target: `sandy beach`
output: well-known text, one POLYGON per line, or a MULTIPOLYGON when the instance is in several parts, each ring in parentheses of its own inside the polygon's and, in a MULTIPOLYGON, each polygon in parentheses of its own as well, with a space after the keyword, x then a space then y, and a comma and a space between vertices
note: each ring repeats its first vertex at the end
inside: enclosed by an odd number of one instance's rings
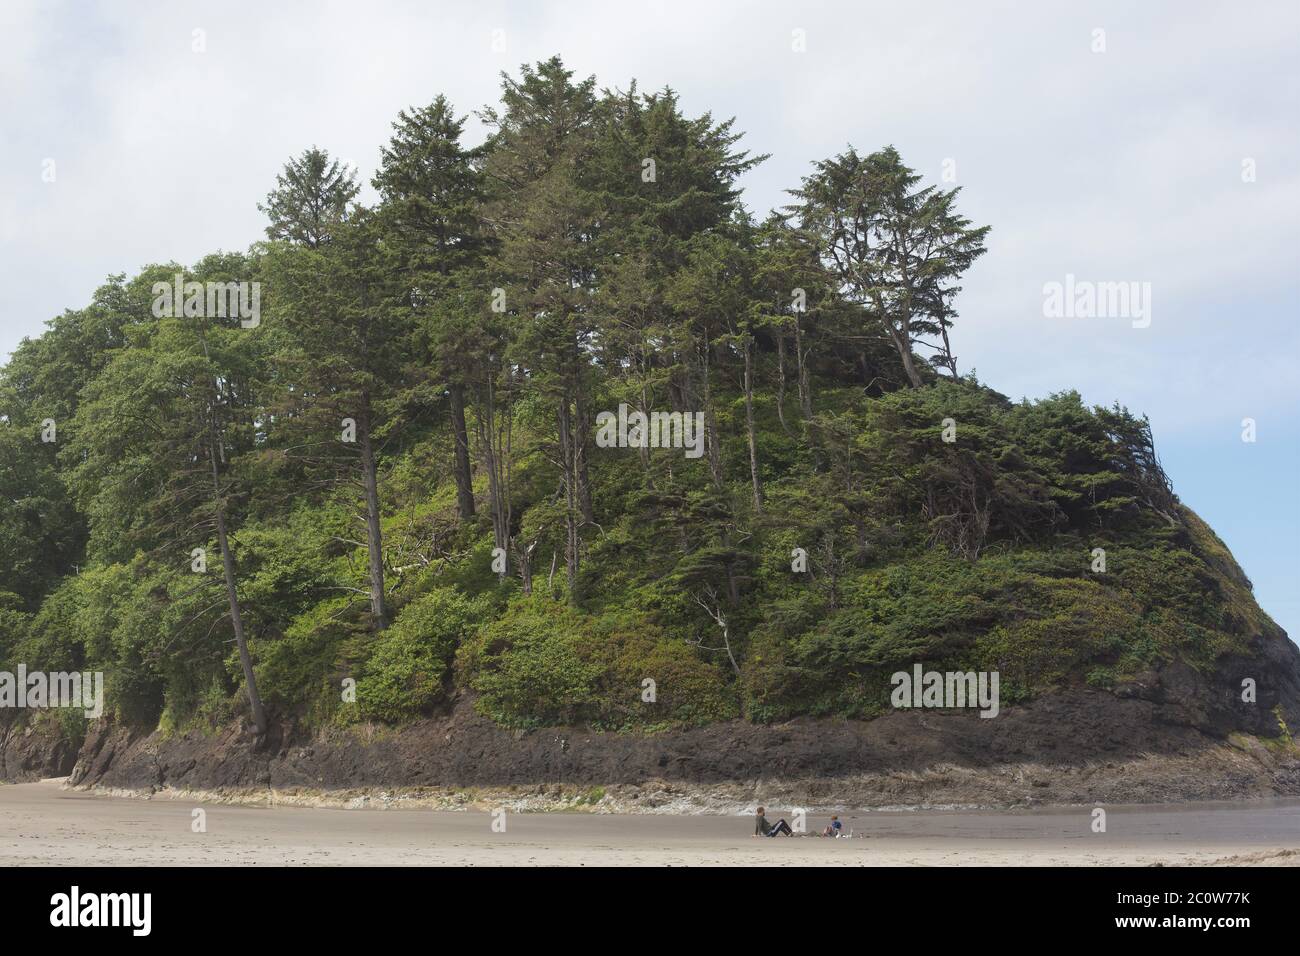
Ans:
MULTIPOLYGON (((507 813, 504 832, 495 832, 489 810, 339 809, 233 806, 175 799, 111 797, 63 788, 60 779, 0 786, 0 865, 455 865, 719 865, 1112 865, 1189 864, 1300 865, 1300 801, 1108 807, 1106 833, 1092 833, 1092 807, 1078 807, 1007 811, 876 811, 840 814, 851 839, 825 839, 812 835, 756 840, 749 817, 653 814, 507 813), (206 832, 194 832, 195 809, 203 809, 206 832)), ((809 814, 807 828, 817 833, 827 820, 809 814)), ((788 809, 769 807, 769 819, 790 815, 788 809)))

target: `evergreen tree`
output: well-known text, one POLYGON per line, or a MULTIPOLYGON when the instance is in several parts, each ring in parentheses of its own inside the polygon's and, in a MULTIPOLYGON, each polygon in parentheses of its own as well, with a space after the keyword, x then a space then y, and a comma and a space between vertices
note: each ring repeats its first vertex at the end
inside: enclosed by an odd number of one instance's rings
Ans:
POLYGON ((442 380, 447 392, 454 447, 453 474, 456 480, 459 515, 465 521, 475 513, 466 411, 466 392, 477 358, 473 330, 455 322, 463 313, 457 308, 458 284, 467 270, 481 270, 483 258, 490 248, 490 239, 481 222, 483 186, 477 164, 482 152, 460 146, 464 122, 441 95, 429 107, 399 114, 390 143, 382 152, 381 166, 373 181, 383 200, 379 212, 400 252, 409 287, 409 301, 420 322, 429 330, 433 374, 442 380))
POLYGON ((591 151, 591 123, 595 108, 594 77, 575 84, 558 56, 534 67, 524 66, 518 80, 503 75, 501 111, 489 108, 480 115, 492 132, 485 167, 491 195, 487 214, 501 243, 497 267, 507 280, 504 290, 509 313, 516 318, 511 352, 529 387, 555 407, 556 452, 564 510, 566 574, 571 598, 577 600, 583 529, 594 521, 588 466, 594 415, 590 407, 589 369, 584 357, 591 341, 591 300, 594 289, 595 250, 593 242, 599 219, 598 197, 582 184, 579 171, 591 151))
POLYGON ((258 207, 271 220, 265 232, 271 240, 284 240, 317 248, 328 242, 337 228, 347 217, 349 205, 359 191, 354 172, 331 159, 325 150, 312 146, 299 157, 290 159, 277 177, 277 186, 258 207))
POLYGON ((798 214, 801 228, 815 243, 828 269, 836 276, 843 295, 862 306, 890 336, 911 387, 920 387, 924 381, 915 364, 914 349, 926 334, 941 334, 943 363, 955 370, 947 333, 952 317, 947 305, 963 272, 985 251, 984 240, 990 227, 975 228, 953 210, 958 188, 944 192, 935 187, 915 188, 921 177, 903 163, 893 146, 862 157, 854 149, 815 164, 815 173, 804 178, 801 188, 790 191, 800 202, 788 208, 798 214))
POLYGON ((413 325, 396 249, 386 241, 377 215, 360 209, 335 229, 331 242, 319 247, 281 248, 274 253, 273 270, 277 289, 276 314, 285 324, 292 343, 284 350, 277 424, 281 443, 306 451, 307 457, 324 466, 336 486, 355 488, 361 501, 367 556, 368 593, 374 630, 384 630, 388 622, 378 469, 385 445, 402 425, 394 402, 411 375, 413 325))

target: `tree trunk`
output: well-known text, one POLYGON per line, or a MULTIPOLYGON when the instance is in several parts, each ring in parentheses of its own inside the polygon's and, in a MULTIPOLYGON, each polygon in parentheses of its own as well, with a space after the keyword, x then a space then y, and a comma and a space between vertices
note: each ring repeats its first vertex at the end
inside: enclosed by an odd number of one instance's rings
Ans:
POLYGON ((916 368, 912 354, 910 334, 906 326, 900 330, 890 323, 889 333, 902 362, 903 367, 912 388, 921 388, 924 384, 916 368))
POLYGON ((452 384, 449 388, 452 427, 455 446, 455 457, 454 470, 457 489, 458 515, 462 522, 474 516, 475 510, 470 462, 469 447, 465 413, 464 386, 459 384, 452 384))
POLYGON ((776 409, 779 422, 784 433, 788 436, 790 432, 784 414, 784 404, 786 392, 785 356, 786 350, 786 337, 783 329, 778 328, 776 334, 776 340, 778 348, 778 378, 776 404, 776 409))
POLYGON ((576 601, 576 590, 579 567, 578 502, 577 458, 573 433, 573 418, 568 396, 561 396, 558 412, 558 424, 562 467, 564 479, 566 539, 565 555, 567 579, 571 601, 576 601))
POLYGON ((488 477, 489 494, 495 547, 505 549, 508 545, 511 519, 502 459, 509 453, 502 448, 498 433, 495 384, 491 370, 489 370, 485 391, 485 398, 480 404, 477 422, 480 452, 488 477))
POLYGON ((572 435, 579 510, 585 523, 594 524, 595 520, 588 469, 589 450, 593 423, 589 418, 589 410, 584 399, 581 381, 575 375, 574 390, 574 398, 576 434, 572 435))
POLYGON ((797 385, 801 416, 806 421, 810 421, 812 417, 812 411, 806 364, 805 363, 806 355, 802 345, 802 333, 798 317, 796 314, 794 326, 795 335, 794 342, 796 355, 797 385))
POLYGON ((225 583, 230 609, 232 625, 243 672, 255 730, 260 737, 266 734, 267 720, 261 699, 257 689, 253 666, 244 631, 240 604, 237 592, 234 560, 229 544, 225 518, 225 508, 221 493, 218 465, 217 441, 212 434, 210 450, 217 535, 222 558, 225 583))
MULTIPOLYGON (((646 479, 647 488, 655 488, 651 469, 650 454, 648 442, 642 441, 638 450, 639 456, 646 479)), ((640 404, 639 409, 649 423, 651 412, 645 380, 644 373, 640 385, 640 404)))
POLYGON ((711 395, 710 374, 708 356, 709 346, 705 344, 702 351, 702 391, 705 420, 705 439, 711 476, 716 489, 721 490, 723 479, 721 453, 721 443, 719 439, 716 416, 711 395))
POLYGON ((941 331, 944 359, 944 363, 949 369, 954 379, 959 378, 956 358, 952 353, 950 341, 948 332, 949 324, 946 320, 945 314, 942 310, 938 316, 941 331))
POLYGON ((377 467, 371 439, 371 426, 368 396, 362 396, 363 407, 358 427, 366 511, 368 562, 373 626, 376 631, 384 630, 388 625, 385 590, 380 512, 377 484, 377 467))
POLYGON ((680 357, 674 354, 674 365, 670 372, 667 384, 669 404, 669 411, 684 412, 688 411, 687 385, 683 383, 683 378, 690 373, 682 370, 687 367, 681 364, 680 357))
POLYGON ((757 453, 753 405, 753 381, 752 336, 746 336, 744 350, 744 382, 746 421, 750 463, 753 504, 756 512, 761 513, 763 509, 763 493, 757 453))

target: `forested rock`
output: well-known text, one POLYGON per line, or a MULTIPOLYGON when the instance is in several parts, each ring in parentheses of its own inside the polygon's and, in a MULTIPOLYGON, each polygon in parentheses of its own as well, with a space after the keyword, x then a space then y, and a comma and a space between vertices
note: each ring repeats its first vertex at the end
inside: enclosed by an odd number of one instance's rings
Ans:
MULTIPOLYGON (((605 90, 552 59, 503 78, 502 102, 481 112, 487 140, 464 143, 464 117, 443 96, 399 114, 375 177, 376 205, 360 206, 354 174, 315 145, 290 162, 264 199, 268 238, 247 250, 110 277, 88 306, 63 314, 0 369, 0 667, 104 672, 107 711, 82 744, 77 780, 108 785, 303 786, 686 782, 877 775, 953 764, 984 775, 977 791, 994 792, 999 768, 1030 762, 1083 769, 1160 755, 1170 796, 1290 791, 1300 710, 1300 653, 1260 608, 1227 548, 1178 498, 1146 419, 1121 407, 1087 407, 1074 391, 1016 403, 960 369, 955 344, 980 328, 955 310, 961 278, 983 256, 987 228, 962 217, 958 192, 924 185, 892 146, 815 163, 784 210, 759 218, 742 205, 739 178, 765 158, 748 154, 732 121, 686 114, 673 91, 605 90), (898 700, 895 675, 997 674, 996 708, 898 700), (1232 781, 1187 782, 1231 766, 1232 781)), ((38 759, 7 730, 5 776, 68 769, 67 739, 38 759)), ((1112 782, 1119 793, 1154 800, 1162 787, 1112 782)))

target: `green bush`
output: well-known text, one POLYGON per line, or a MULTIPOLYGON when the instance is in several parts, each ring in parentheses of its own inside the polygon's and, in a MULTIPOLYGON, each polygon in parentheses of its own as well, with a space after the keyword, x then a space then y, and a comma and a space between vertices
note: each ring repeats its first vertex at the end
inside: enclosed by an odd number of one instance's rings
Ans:
MULTIPOLYGON (((282 636, 275 639, 251 641, 250 645, 256 655, 259 689, 267 705, 278 710, 305 713, 314 723, 321 723, 335 716, 342 703, 342 681, 357 674, 364 657, 364 645, 368 638, 361 602, 349 597, 337 597, 321 602, 293 620, 282 636)), ((228 664, 232 678, 240 669, 233 652, 228 664)))
POLYGON ((505 725, 520 727, 574 723, 599 703, 596 688, 602 669, 585 661, 582 651, 584 618, 568 606, 538 596, 516 599, 502 617, 488 624, 462 649, 457 659, 467 684, 480 694, 477 703, 480 712, 505 725))
POLYGON ((357 703, 363 717, 395 722, 425 714, 444 696, 450 666, 458 646, 477 628, 484 617, 484 602, 468 599, 450 589, 435 589, 416 599, 401 611, 395 623, 376 639, 363 676, 357 683, 357 703))
POLYGON ((602 669, 597 681, 599 705, 593 718, 603 727, 620 728, 695 725, 740 716, 737 697, 720 665, 701 660, 698 652, 679 638, 673 638, 654 625, 631 613, 620 616, 610 615, 597 620, 580 645, 580 654, 590 666, 602 669), (654 702, 643 700, 646 680, 654 680, 654 702))

